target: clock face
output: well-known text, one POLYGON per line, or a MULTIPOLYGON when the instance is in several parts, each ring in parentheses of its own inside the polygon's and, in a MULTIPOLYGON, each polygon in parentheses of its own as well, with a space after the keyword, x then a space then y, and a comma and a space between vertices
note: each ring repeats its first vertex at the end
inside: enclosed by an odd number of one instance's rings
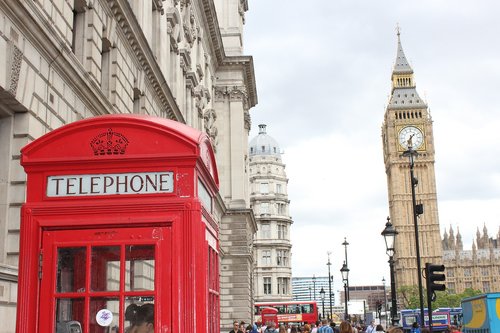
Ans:
POLYGON ((424 141, 424 137, 422 132, 419 128, 412 126, 403 127, 399 133, 399 143, 404 149, 408 149, 409 144, 411 144, 413 150, 417 150, 422 146, 424 141))

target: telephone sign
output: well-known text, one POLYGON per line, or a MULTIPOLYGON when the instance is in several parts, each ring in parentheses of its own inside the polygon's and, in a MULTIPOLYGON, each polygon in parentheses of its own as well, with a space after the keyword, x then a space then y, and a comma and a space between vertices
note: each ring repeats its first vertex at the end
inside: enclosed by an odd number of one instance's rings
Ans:
POLYGON ((49 176, 47 182, 47 196, 52 197, 71 196, 94 195, 133 194, 168 193, 173 192, 173 172, 168 172, 154 172, 132 173, 89 175, 71 175, 49 176))

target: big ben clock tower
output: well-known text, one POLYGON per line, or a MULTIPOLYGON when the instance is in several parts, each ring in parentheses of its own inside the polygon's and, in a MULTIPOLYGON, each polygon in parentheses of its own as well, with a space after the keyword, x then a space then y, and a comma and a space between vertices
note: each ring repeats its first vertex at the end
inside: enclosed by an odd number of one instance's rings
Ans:
POLYGON ((417 269, 414 220, 412 200, 409 157, 402 155, 408 149, 407 145, 410 140, 413 148, 418 154, 414 159, 414 175, 419 184, 415 187, 417 204, 423 204, 423 213, 419 215, 418 220, 421 266, 424 267, 426 262, 435 263, 442 263, 442 256, 434 165, 435 161, 435 153, 432 121, 427 105, 417 94, 413 71, 404 54, 398 29, 398 41, 397 56, 392 75, 392 93, 384 117, 384 122, 382 128, 385 170, 387 175, 389 207, 391 220, 394 226, 399 233, 395 240, 395 269, 397 286, 416 286, 418 281, 417 269))

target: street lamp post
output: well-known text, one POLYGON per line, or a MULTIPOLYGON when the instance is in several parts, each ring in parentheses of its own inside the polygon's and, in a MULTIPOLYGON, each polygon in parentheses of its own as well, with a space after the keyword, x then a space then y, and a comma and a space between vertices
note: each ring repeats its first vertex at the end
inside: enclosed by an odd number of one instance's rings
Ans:
POLYGON ((319 293, 320 293, 320 297, 322 302, 322 314, 321 319, 323 319, 325 314, 324 304, 325 298, 325 292, 323 288, 324 287, 322 287, 319 293))
POLYGON ((330 256, 331 252, 327 252, 328 258, 327 267, 328 265, 328 270, 329 288, 329 315, 331 315, 327 318, 331 318, 332 312, 332 307, 333 309, 332 302, 332 288, 331 284, 332 282, 332 278, 330 270, 331 263, 330 260, 330 256))
POLYGON ((342 279, 344 283, 344 296, 345 304, 345 320, 349 321, 348 307, 347 292, 348 282, 349 268, 348 268, 346 263, 344 262, 342 267, 340 271, 341 271, 342 279))
POLYGON ((392 325, 397 325, 398 321, 397 316, 397 312, 396 289, 395 285, 394 262, 393 258, 394 254, 394 244, 395 238, 398 233, 390 221, 390 217, 387 217, 387 222, 384 229, 381 233, 385 240, 386 246, 386 252, 389 257, 390 272, 391 284, 391 319, 392 325))
MULTIPOLYGON (((342 244, 345 248, 345 263, 348 268, 347 251, 347 247, 349 244, 346 239, 346 237, 344 237, 344 242, 342 244)), ((346 298, 348 302, 350 300, 349 289, 349 284, 347 280, 347 293, 346 298)))
POLYGON ((387 298, 386 287, 385 283, 386 281, 384 277, 382 279, 384 294, 384 309, 385 313, 386 325, 387 327, 387 318, 388 320, 387 311, 387 298))
POLYGON ((408 150, 403 153, 403 156, 408 156, 409 158, 411 185, 412 199, 413 217, 414 223, 415 241, 416 255, 417 267, 418 287, 421 316, 420 317, 420 327, 424 327, 424 309, 423 296, 421 260, 420 259, 419 239, 418 222, 418 217, 419 213, 417 210, 415 188, 417 186, 418 182, 417 178, 414 177, 414 157, 418 156, 417 151, 413 150, 412 137, 408 141, 408 150))
POLYGON ((312 279, 313 283, 313 297, 314 295, 313 299, 315 300, 317 299, 316 294, 316 290, 315 288, 316 278, 314 274, 313 275, 312 279))
POLYGON ((312 300, 312 292, 311 294, 312 288, 309 286, 308 290, 309 288, 309 299, 312 300))

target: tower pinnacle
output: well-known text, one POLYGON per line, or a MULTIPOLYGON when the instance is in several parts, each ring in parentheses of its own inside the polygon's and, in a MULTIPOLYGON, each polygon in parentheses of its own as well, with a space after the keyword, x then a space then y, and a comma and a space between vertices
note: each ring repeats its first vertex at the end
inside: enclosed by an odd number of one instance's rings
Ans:
POLYGON ((413 70, 409 64, 402 47, 401 39, 400 34, 400 29, 398 25, 397 30, 398 44, 397 51, 397 55, 396 60, 393 71, 393 75, 396 74, 413 74, 413 70))

